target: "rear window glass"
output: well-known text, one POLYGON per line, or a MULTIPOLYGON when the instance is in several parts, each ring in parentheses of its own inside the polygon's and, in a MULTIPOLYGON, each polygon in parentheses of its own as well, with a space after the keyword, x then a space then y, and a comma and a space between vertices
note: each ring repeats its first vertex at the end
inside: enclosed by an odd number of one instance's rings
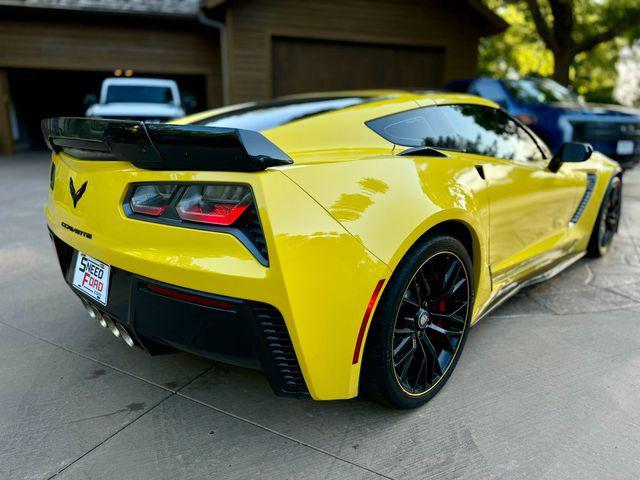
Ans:
POLYGON ((377 100, 377 97, 364 97, 351 96, 347 97, 335 97, 288 100, 279 100, 271 102, 261 103, 216 115, 201 120, 195 123, 201 125, 219 127, 237 128, 258 131, 274 128, 288 123, 324 113, 330 112, 377 100))
POLYGON ((395 144, 411 147, 425 146, 445 150, 452 150, 500 158, 527 161, 534 161, 543 157, 536 144, 526 131, 504 113, 493 108, 475 105, 449 105, 426 107, 403 112, 367 122, 367 125, 384 138, 395 144))
POLYGON ((171 89, 166 87, 162 87, 135 85, 112 85, 107 88, 106 103, 173 103, 173 97, 171 89))

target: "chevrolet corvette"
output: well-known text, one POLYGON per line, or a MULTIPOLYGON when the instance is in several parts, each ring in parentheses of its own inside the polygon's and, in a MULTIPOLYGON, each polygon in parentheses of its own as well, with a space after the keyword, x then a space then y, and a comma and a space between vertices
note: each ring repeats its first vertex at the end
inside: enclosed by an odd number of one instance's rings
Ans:
POLYGON ((470 95, 403 91, 355 91, 291 96, 264 103, 243 104, 197 114, 166 124, 88 118, 55 118, 42 121, 44 137, 53 154, 45 216, 64 278, 94 320, 130 345, 154 354, 186 351, 220 361, 262 370, 276 395, 309 395, 316 400, 345 399, 364 394, 398 408, 414 408, 432 398, 451 377, 473 324, 524 287, 551 277, 586 255, 599 257, 609 249, 620 219, 622 177, 619 165, 583 143, 564 143, 553 155, 534 133, 490 101, 470 95))

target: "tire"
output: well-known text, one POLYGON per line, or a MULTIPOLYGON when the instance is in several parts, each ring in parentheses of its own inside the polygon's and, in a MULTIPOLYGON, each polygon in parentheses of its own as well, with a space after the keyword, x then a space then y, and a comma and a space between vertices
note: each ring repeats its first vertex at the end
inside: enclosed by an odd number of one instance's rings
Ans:
POLYGON ((621 211, 622 189, 622 182, 620 177, 616 176, 612 180, 604 196, 588 243, 587 252, 588 256, 597 258, 605 255, 618 229, 621 211))
POLYGON ((444 385, 450 377, 462 352, 469 331, 474 297, 472 266, 469 255, 462 243, 453 237, 438 235, 416 245, 404 258, 392 276, 376 309, 365 348, 363 370, 361 377, 361 389, 368 396, 382 403, 403 409, 417 408, 430 400, 444 385))

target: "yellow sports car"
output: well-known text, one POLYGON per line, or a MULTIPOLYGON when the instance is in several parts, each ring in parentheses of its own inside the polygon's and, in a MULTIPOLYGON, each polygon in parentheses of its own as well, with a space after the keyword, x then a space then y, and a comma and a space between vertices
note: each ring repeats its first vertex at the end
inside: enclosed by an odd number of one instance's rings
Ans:
POLYGON ((602 256, 616 233, 620 213, 621 175, 620 166, 583 144, 566 143, 555 155, 528 129, 489 101, 472 96, 430 92, 360 91, 303 95, 212 110, 163 125, 124 120, 57 118, 43 121, 43 134, 53 153, 46 216, 64 278, 83 302, 90 315, 120 338, 153 354, 179 350, 263 370, 276 394, 309 395, 320 400, 353 398, 361 390, 382 401, 405 409, 421 405, 434 395, 452 374, 472 325, 522 287, 550 277, 585 255, 602 256))

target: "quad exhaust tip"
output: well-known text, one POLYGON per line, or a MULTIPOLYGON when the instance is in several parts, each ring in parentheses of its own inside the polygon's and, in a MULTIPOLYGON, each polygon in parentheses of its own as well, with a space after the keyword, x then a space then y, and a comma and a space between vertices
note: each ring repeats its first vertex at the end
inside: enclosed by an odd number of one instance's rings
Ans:
POLYGON ((118 324, 116 324, 116 328, 118 329, 120 336, 120 337, 129 347, 133 347, 134 346, 134 342, 132 338, 127 331, 122 325, 118 324))
POLYGON ((82 302, 87 312, 92 319, 95 319, 100 326, 109 330, 115 337, 120 338, 130 347, 134 347, 134 341, 133 339, 125 327, 115 322, 106 315, 104 315, 97 309, 82 298, 82 302))

